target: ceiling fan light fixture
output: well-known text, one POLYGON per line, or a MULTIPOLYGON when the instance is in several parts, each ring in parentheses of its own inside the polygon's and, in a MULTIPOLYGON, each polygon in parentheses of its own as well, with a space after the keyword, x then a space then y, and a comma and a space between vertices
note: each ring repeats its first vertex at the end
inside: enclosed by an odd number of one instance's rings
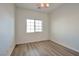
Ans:
POLYGON ((47 3, 40 3, 38 7, 39 8, 48 8, 49 6, 49 4, 47 3))
POLYGON ((44 4, 42 3, 41 2, 40 7, 44 7, 44 4))
POLYGON ((49 4, 47 2, 46 6, 49 7, 49 4))

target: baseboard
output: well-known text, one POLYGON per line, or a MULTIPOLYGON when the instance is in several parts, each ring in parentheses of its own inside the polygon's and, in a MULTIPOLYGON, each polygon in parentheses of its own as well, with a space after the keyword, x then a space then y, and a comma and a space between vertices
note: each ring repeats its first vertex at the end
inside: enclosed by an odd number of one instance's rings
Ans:
POLYGON ((12 47, 8 49, 8 56, 12 56, 11 55, 16 45, 13 45, 12 47))
POLYGON ((79 50, 77 50, 73 48, 67 46, 63 44, 53 40, 50 40, 62 46, 74 51, 79 53, 79 50))
POLYGON ((49 40, 38 40, 40 41, 35 41, 23 43, 17 44, 16 45, 24 44, 31 43, 40 42, 47 41, 49 40))

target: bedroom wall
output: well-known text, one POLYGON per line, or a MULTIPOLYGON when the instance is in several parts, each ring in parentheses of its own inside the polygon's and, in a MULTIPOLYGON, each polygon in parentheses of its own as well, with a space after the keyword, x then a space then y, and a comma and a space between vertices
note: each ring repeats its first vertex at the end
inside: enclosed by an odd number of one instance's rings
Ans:
POLYGON ((64 46, 79 52, 79 4, 71 3, 73 4, 64 4, 60 7, 53 11, 51 15, 50 14, 51 18, 50 24, 51 22, 50 27, 51 25, 50 29, 51 27, 50 32, 50 36, 51 34, 50 38, 51 40, 56 42, 64 46))
POLYGON ((42 41, 43 40, 48 40, 48 15, 47 14, 34 11, 22 8, 16 8, 16 44, 22 44, 30 42, 42 41), (38 20, 39 19, 43 21, 43 32, 30 33, 26 33, 26 19, 37 19, 38 20))
POLYGON ((11 54, 14 48, 15 44, 15 8, 14 4, 9 4, 7 3, 3 4, 4 3, 0 4, 0 57, 2 55, 3 56, 7 56, 11 54))

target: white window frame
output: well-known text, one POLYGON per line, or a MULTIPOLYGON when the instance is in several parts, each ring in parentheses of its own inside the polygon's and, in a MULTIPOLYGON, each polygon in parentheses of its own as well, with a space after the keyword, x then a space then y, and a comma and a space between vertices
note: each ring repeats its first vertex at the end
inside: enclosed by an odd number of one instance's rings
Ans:
POLYGON ((43 23, 42 20, 26 19, 26 33, 41 32, 43 31, 43 23), (34 24, 32 26, 31 21, 35 21, 33 22, 34 24), (28 29, 28 28, 30 28, 28 29), (29 22, 28 22, 29 21, 29 22), (29 25, 28 24, 29 24, 29 25), (33 26, 33 27, 32 27, 33 26), (32 29, 33 28, 33 29, 32 29))

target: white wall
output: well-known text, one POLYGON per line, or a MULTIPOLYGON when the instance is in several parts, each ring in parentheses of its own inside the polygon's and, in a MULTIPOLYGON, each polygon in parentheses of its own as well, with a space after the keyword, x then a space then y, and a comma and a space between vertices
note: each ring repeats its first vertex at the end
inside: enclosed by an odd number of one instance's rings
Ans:
POLYGON ((14 26, 15 14, 15 9, 14 4, 5 4, 7 3, 3 4, 4 3, 0 4, 0 55, 4 56, 5 55, 10 55, 11 54, 13 49, 14 49, 15 44, 15 40, 14 35, 15 37, 14 32, 14 28, 15 30, 14 26))
POLYGON ((53 12, 52 11, 51 18, 51 22, 50 20, 51 26, 51 39, 50 37, 51 40, 56 42, 62 45, 72 49, 79 52, 79 4, 65 4, 63 5, 57 9, 53 12))
POLYGON ((16 44, 21 44, 31 42, 40 41, 44 40, 48 40, 48 15, 43 13, 38 12, 29 10, 28 9, 18 8, 16 10, 16 44), (39 33, 26 33, 26 19, 29 19, 27 18, 34 19, 39 19, 43 21, 43 32, 39 33))

